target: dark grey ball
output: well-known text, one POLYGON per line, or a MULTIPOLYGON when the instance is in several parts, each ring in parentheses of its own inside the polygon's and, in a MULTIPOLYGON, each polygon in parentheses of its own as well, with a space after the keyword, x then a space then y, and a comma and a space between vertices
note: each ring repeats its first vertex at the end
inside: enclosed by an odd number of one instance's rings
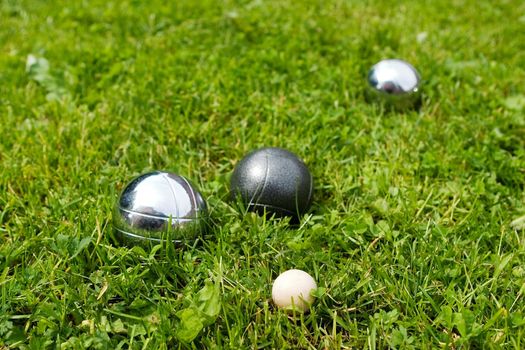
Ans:
POLYGON ((274 214, 279 217, 288 216, 297 218, 306 212, 311 205, 313 190, 313 179, 305 163, 294 154, 281 148, 263 148, 248 154, 237 164, 231 178, 231 192, 234 199, 239 199, 251 210, 261 213, 274 214))
POLYGON ((141 175, 130 182, 124 189, 115 206, 113 216, 113 222, 116 234, 118 240, 129 245, 145 243, 158 243, 166 240, 176 243, 195 239, 205 227, 207 218, 207 206, 199 191, 184 177, 168 172, 155 171, 141 175))
POLYGON ((369 96, 396 108, 406 108, 414 106, 419 100, 420 96, 420 91, 421 79, 419 73, 412 65, 405 61, 397 59, 387 59, 379 62, 371 68, 368 74, 369 96))

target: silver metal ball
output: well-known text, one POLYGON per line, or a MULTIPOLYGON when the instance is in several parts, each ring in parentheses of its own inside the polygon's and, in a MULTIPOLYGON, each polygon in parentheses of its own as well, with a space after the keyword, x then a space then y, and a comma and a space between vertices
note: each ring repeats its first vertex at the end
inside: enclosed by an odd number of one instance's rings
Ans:
POLYGON ((415 104, 419 98, 421 78, 417 70, 412 65, 405 61, 398 59, 388 59, 381 61, 372 67, 368 74, 369 91, 371 91, 371 95, 394 107, 409 107, 415 104))
POLYGON ((294 154, 284 149, 271 147, 259 149, 245 156, 236 166, 231 178, 231 192, 234 199, 240 199, 248 209, 259 213, 274 214, 279 217, 287 216, 297 218, 308 210, 311 203, 313 191, 313 179, 305 163, 294 154))
POLYGON ((125 187, 114 208, 113 221, 117 239, 126 244, 158 243, 162 241, 171 241, 175 243, 196 239, 205 227, 208 214, 206 203, 197 189, 184 177, 168 172, 155 171, 141 175, 133 180, 125 187))

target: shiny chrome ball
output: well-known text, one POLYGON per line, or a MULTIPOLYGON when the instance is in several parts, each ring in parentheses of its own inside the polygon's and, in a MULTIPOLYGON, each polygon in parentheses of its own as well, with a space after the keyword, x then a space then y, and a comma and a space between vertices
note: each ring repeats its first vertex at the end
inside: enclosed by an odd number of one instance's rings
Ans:
POLYGON ((308 210, 311 203, 313 191, 313 179, 305 163, 294 154, 281 148, 262 148, 247 155, 237 164, 231 178, 231 192, 234 199, 240 199, 248 209, 259 213, 274 214, 279 217, 288 216, 297 218, 308 210))
POLYGON ((397 59, 388 59, 381 61, 372 67, 368 74, 368 82, 372 97, 375 97, 388 104, 395 107, 411 107, 419 98, 421 79, 419 73, 412 65, 405 61, 397 59))
POLYGON ((166 240, 176 243, 195 239, 200 232, 205 228, 207 216, 207 206, 202 196, 188 180, 181 176, 166 172, 156 171, 141 175, 130 182, 124 189, 114 208, 113 221, 117 239, 126 244, 158 243, 166 240))

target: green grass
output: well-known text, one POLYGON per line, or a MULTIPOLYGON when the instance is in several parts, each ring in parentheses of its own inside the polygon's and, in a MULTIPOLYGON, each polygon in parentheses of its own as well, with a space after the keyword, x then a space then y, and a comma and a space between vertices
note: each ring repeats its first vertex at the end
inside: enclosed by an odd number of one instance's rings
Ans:
POLYGON ((525 232, 510 222, 525 215, 525 78, 524 3, 520 1, 182 1, 74 1, 0 0, 0 348, 27 349, 301 348, 332 349, 525 348, 525 232), (117 194, 133 176, 160 168, 189 177, 207 198, 215 225, 198 245, 155 252, 120 247, 111 242, 111 211, 117 194), (228 200, 229 177, 236 162, 251 150, 264 146, 279 146, 297 153, 310 167, 316 182, 313 207, 297 227, 252 215, 242 216, 228 200), (403 57, 419 69, 425 81, 421 109, 394 113, 364 99, 366 70, 379 59, 403 57), (271 302, 271 284, 280 272, 292 268, 304 269, 313 275, 322 289, 310 313, 295 318, 275 309, 271 302), (49 61, 49 71, 42 60, 26 72, 28 55, 49 61), (199 333, 191 343, 183 342, 182 330, 199 333), (209 311, 209 319, 198 318, 197 306, 209 311), (207 292, 216 297, 219 290, 220 301, 205 303, 207 292))

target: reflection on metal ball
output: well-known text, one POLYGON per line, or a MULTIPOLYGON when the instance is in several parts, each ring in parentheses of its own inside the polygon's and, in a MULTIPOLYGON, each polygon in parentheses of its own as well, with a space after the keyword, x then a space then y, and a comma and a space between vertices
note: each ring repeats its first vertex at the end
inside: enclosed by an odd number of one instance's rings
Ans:
POLYGON ((418 100, 420 95, 420 89, 421 79, 419 73, 412 65, 405 61, 397 59, 387 59, 379 62, 370 69, 368 76, 369 91, 371 95, 392 106, 401 108, 413 106, 418 100))
POLYGON ((234 199, 240 199, 248 209, 260 213, 274 214, 279 217, 288 216, 296 219, 307 211, 311 203, 313 191, 313 179, 305 163, 294 154, 281 148, 262 148, 247 155, 237 164, 231 178, 231 192, 234 199))
POLYGON ((156 171, 141 175, 130 182, 125 188, 115 206, 113 216, 113 221, 117 239, 126 244, 158 243, 165 240, 177 243, 196 239, 205 227, 207 218, 207 206, 202 196, 188 180, 181 176, 172 173, 156 171))

